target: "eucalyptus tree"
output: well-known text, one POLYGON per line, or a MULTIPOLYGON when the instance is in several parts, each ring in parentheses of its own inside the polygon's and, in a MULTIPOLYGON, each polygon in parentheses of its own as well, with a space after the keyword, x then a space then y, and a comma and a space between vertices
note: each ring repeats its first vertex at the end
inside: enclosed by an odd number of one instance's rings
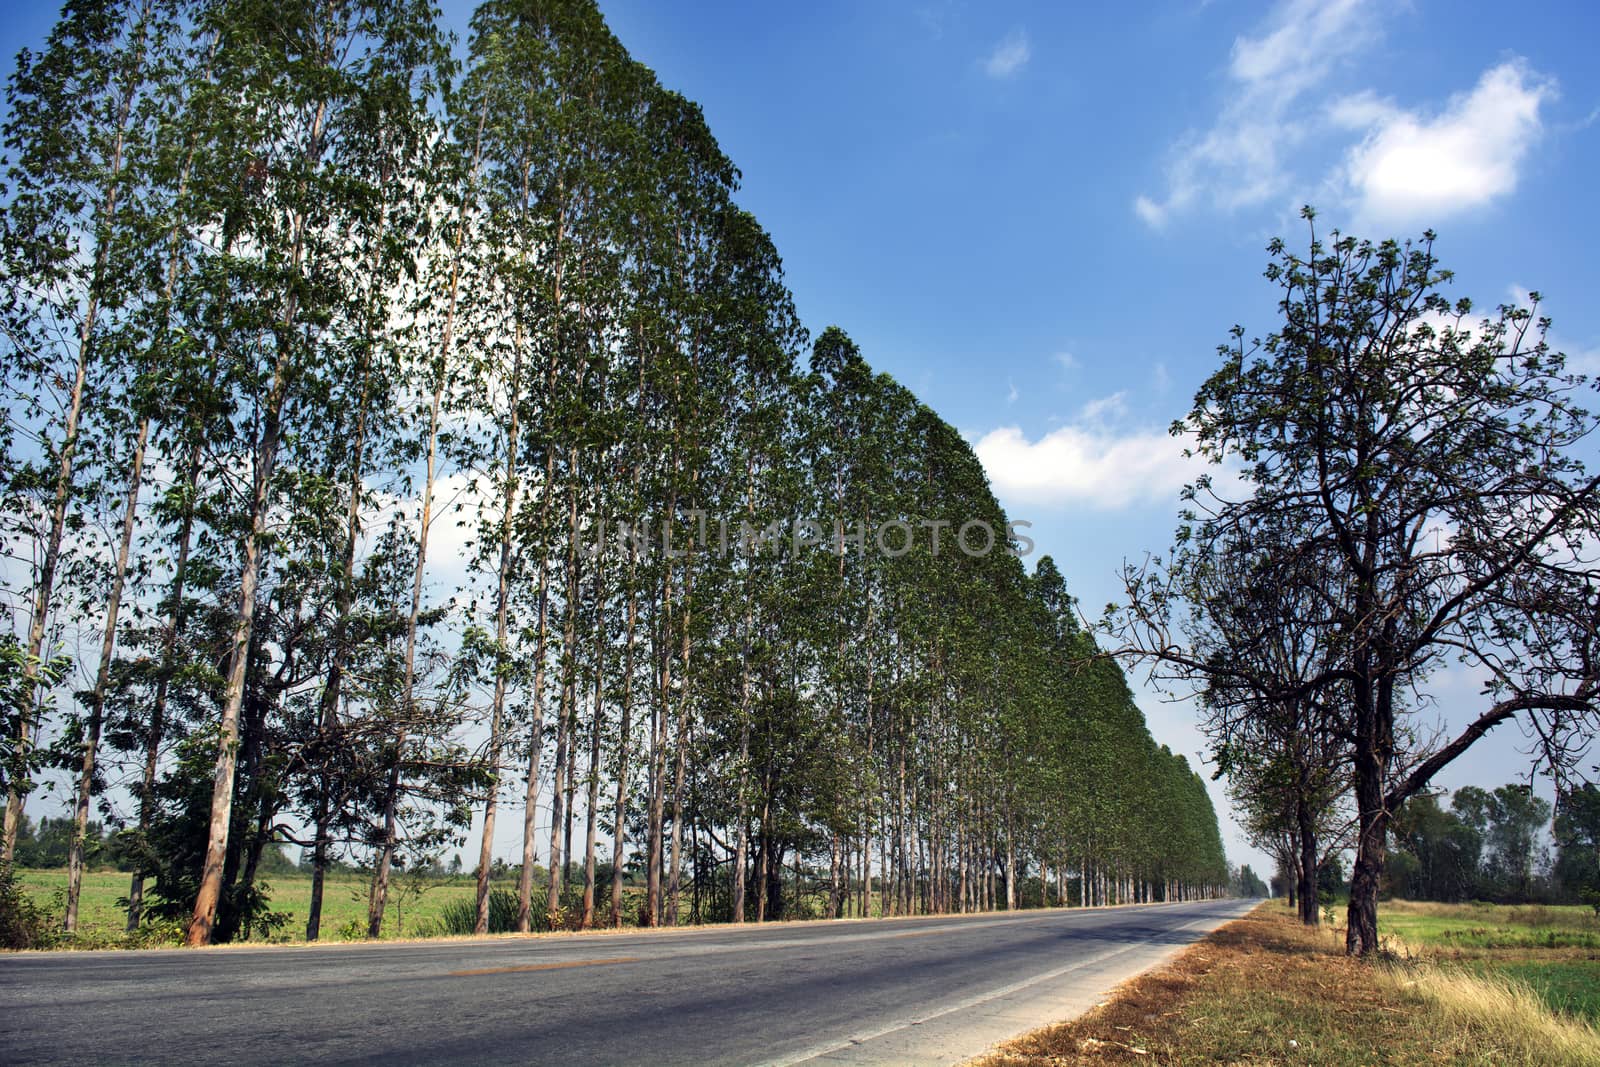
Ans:
POLYGON ((344 169, 377 143, 363 133, 426 106, 411 77, 400 78, 411 91, 392 92, 387 56, 398 53, 417 68, 438 60, 435 51, 411 46, 437 33, 431 10, 425 4, 337 5, 309 2, 265 12, 247 3, 224 3, 206 14, 224 28, 224 41, 216 62, 216 79, 234 103, 229 138, 256 152, 241 180, 250 193, 239 206, 242 254, 234 259, 232 275, 239 290, 228 326, 226 379, 241 401, 229 443, 251 472, 237 527, 239 531, 238 598, 222 706, 211 823, 205 867, 187 936, 191 945, 208 943, 223 878, 239 732, 258 598, 275 509, 287 485, 277 472, 283 450, 303 443, 289 427, 321 415, 333 382, 344 379, 349 353, 325 342, 327 322, 344 310, 350 294, 331 280, 370 266, 372 254, 411 262, 418 250, 369 229, 350 230, 375 196, 372 169, 350 178, 344 169))
MULTIPOLYGON (((887 467, 894 453, 883 437, 893 426, 883 407, 903 398, 874 376, 855 345, 839 327, 829 327, 817 338, 811 356, 809 433, 804 443, 812 489, 813 514, 820 521, 816 539, 825 543, 834 558, 812 554, 818 623, 826 630, 816 636, 827 643, 821 687, 831 728, 856 749, 848 763, 860 767, 865 757, 868 711, 858 708, 857 693, 870 702, 864 663, 872 605, 867 579, 871 561, 865 541, 871 520, 887 490, 887 467)), ((829 830, 830 872, 830 914, 836 914, 842 904, 842 848, 853 824, 866 822, 859 816, 850 820, 839 810, 829 830)))
MULTIPOLYGON (((154 686, 147 703, 130 707, 116 733, 121 750, 142 749, 142 772, 138 792, 138 823, 125 842, 132 855, 143 855, 156 805, 155 787, 175 688, 188 689, 180 703, 205 686, 211 659, 186 640, 194 593, 215 583, 217 550, 204 531, 218 526, 217 496, 209 491, 203 460, 207 442, 221 435, 228 404, 217 370, 232 296, 231 259, 240 231, 241 174, 249 171, 248 147, 216 133, 230 128, 228 101, 213 76, 224 33, 223 20, 211 19, 188 35, 189 44, 173 65, 183 73, 161 97, 164 105, 141 220, 152 255, 163 259, 149 271, 162 277, 161 294, 146 307, 143 404, 139 437, 176 469, 176 477, 151 500, 149 543, 168 559, 165 593, 155 605, 164 622, 132 636, 153 650, 130 665, 129 674, 154 686)), ((137 929, 143 913, 145 866, 142 860, 134 871, 129 891, 128 929, 137 929)), ((190 13, 198 18, 205 9, 196 4, 190 13)))
MULTIPOLYGON (((711 347, 734 360, 734 390, 729 408, 728 457, 721 466, 731 474, 722 521, 758 525, 760 516, 786 513, 777 479, 789 460, 792 442, 788 404, 793 389, 795 356, 805 337, 783 282, 781 263, 769 237, 748 213, 732 208, 723 215, 716 291, 721 309, 711 347)), ((750 752, 754 680, 751 662, 759 634, 757 616, 775 581, 771 556, 735 549, 730 557, 726 618, 730 655, 738 665, 736 689, 730 695, 734 841, 730 909, 733 922, 744 922, 750 822, 750 752)))
MULTIPOLYGON (((91 806, 101 782, 100 748, 122 607, 131 572, 137 570, 132 554, 154 413, 172 401, 167 385, 172 376, 159 357, 172 340, 171 309, 184 257, 183 245, 165 228, 163 202, 184 196, 189 158, 174 161, 163 149, 161 134, 171 118, 169 100, 184 63, 204 55, 205 43, 185 49, 176 5, 148 2, 122 11, 113 7, 101 13, 108 42, 121 35, 120 55, 116 58, 118 133, 113 152, 116 207, 108 201, 102 225, 93 236, 104 279, 116 278, 93 300, 107 305, 107 321, 94 325, 93 347, 108 370, 92 384, 86 425, 94 425, 98 456, 78 443, 72 450, 104 473, 103 494, 121 510, 99 607, 101 638, 84 716, 69 729, 79 746, 73 832, 68 857, 65 929, 76 930, 91 806)), ((11 142, 19 146, 46 132, 33 127, 11 142)), ((49 121, 42 112, 31 112, 29 122, 49 121)), ((47 67, 61 60, 59 56, 44 60, 47 67)))
POLYGON ((556 561, 564 580, 560 585, 559 692, 556 715, 546 908, 553 921, 561 911, 563 886, 571 877, 584 705, 590 708, 584 886, 578 925, 589 926, 594 916, 600 744, 604 723, 614 560, 606 552, 588 552, 581 544, 588 526, 596 538, 615 497, 608 478, 625 445, 628 395, 635 377, 615 356, 629 299, 624 262, 634 250, 629 220, 639 192, 629 187, 640 179, 637 132, 626 127, 649 83, 592 9, 586 6, 563 26, 565 45, 557 63, 558 85, 568 101, 552 121, 557 151, 542 199, 559 217, 566 274, 544 290, 553 348, 546 378, 550 393, 546 433, 548 491, 562 506, 561 529, 546 531, 564 546, 556 561))
MULTIPOLYGON (((57 584, 65 543, 85 490, 77 478, 86 408, 108 384, 112 389, 117 359, 107 351, 141 290, 127 218, 136 183, 127 166, 132 149, 149 134, 152 52, 160 46, 169 11, 153 1, 69 6, 40 53, 22 52, 7 88, 8 117, 3 132, 9 154, 1 253, 9 282, 3 304, 7 436, 13 452, 6 490, 11 505, 7 541, 19 538, 31 543, 33 556, 27 638, 21 662, 25 684, 40 688, 47 630, 60 596, 57 584), (28 443, 26 455, 18 454, 18 434, 28 443)), ((2 858, 10 861, 31 778, 8 776, 2 858)), ((17 716, 14 746, 20 754, 32 745, 40 709, 17 716)))
MULTIPOLYGON (((421 247, 436 243, 430 230, 438 202, 457 181, 456 164, 427 105, 452 71, 446 42, 434 31, 390 42, 365 72, 363 108, 353 111, 343 134, 342 172, 363 186, 349 216, 349 238, 365 257, 347 287, 348 304, 343 316, 328 332, 326 344, 340 350, 350 378, 334 384, 330 400, 335 413, 326 438, 328 479, 343 471, 343 521, 328 539, 342 548, 328 555, 332 589, 325 679, 317 704, 313 739, 300 761, 312 782, 312 891, 306 938, 317 939, 335 801, 344 788, 335 769, 341 761, 341 704, 346 673, 355 642, 372 637, 369 605, 358 605, 359 555, 371 513, 380 507, 374 488, 392 495, 409 487, 409 479, 374 485, 388 471, 405 469, 419 459, 405 405, 412 382, 439 390, 443 373, 432 337, 417 324, 436 312, 431 292, 416 285, 421 247)), ((436 410, 430 409, 428 452, 438 431, 436 410)), ((425 566, 425 534, 418 535, 417 568, 425 566)), ((429 454, 425 495, 431 503, 433 455, 429 454)), ((454 307, 448 302, 442 312, 448 332, 454 307)), ((453 240, 460 241, 460 219, 453 240)))

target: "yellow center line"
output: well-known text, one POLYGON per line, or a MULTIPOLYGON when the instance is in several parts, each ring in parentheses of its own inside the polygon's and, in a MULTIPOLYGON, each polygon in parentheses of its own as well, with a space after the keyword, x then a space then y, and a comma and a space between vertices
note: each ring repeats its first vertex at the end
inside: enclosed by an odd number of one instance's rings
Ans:
POLYGON ((635 957, 578 960, 474 969, 449 972, 447 976, 460 977, 541 971, 579 967, 637 962, 639 958, 635 957))

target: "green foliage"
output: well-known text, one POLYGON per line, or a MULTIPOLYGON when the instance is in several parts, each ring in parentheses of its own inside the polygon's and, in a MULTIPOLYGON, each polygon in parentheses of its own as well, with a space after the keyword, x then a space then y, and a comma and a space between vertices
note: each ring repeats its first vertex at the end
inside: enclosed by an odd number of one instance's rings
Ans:
POLYGON ((1600 788, 1592 783, 1584 783, 1563 791, 1558 795, 1553 833, 1557 849, 1555 873, 1558 884, 1566 895, 1594 903, 1600 915, 1600 788))
MULTIPOLYGON (((67 866, 74 821, 66 817, 44 817, 35 822, 24 814, 18 830, 14 863, 19 868, 58 868, 67 866)), ((106 835, 100 823, 90 820, 86 826, 85 864, 91 868, 104 865, 127 866, 116 835, 106 835)))
POLYGON ((1563 892, 1569 900, 1577 900, 1577 888, 1564 881, 1557 867, 1554 885, 1548 875, 1540 843, 1550 820, 1551 806, 1522 785, 1508 784, 1491 791, 1468 785, 1456 791, 1447 811, 1432 794, 1413 797, 1396 813, 1394 821, 1395 851, 1386 879, 1387 892, 1406 899, 1449 902, 1480 900, 1512 904, 1546 901, 1563 892))
MULTIPOLYGON (((502 888, 494 888, 489 895, 489 933, 507 933, 516 931, 519 902, 516 892, 502 888)), ((449 902, 442 910, 437 920, 440 933, 449 936, 471 935, 475 930, 477 912, 475 900, 460 899, 449 902)))
POLYGON ((59 928, 42 908, 37 905, 18 880, 10 863, 0 861, 0 949, 31 949, 52 947, 60 938, 59 928))

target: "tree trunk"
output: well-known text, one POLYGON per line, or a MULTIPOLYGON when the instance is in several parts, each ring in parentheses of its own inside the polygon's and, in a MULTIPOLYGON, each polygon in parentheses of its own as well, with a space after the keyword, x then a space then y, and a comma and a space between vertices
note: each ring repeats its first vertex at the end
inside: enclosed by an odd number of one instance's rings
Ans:
POLYGON ((368 938, 380 938, 389 887, 393 853, 397 838, 397 808, 400 783, 400 767, 405 739, 403 732, 398 739, 386 787, 384 814, 384 836, 375 868, 369 897, 368 938))
POLYGON ((680 690, 675 728, 673 802, 673 816, 670 869, 668 879, 666 925, 678 926, 680 894, 682 825, 684 820, 684 799, 690 691, 690 663, 694 578, 692 554, 685 564, 686 570, 683 604, 680 662, 680 690))
POLYGON ((612 836, 613 840, 612 889, 609 922, 612 927, 621 928, 623 921, 623 863, 626 828, 629 763, 631 739, 637 609, 637 592, 635 584, 637 548, 630 543, 628 578, 628 600, 625 639, 623 687, 620 715, 618 763, 612 836))
MULTIPOLYGON (((196 427, 184 483, 185 489, 183 516, 178 537, 171 589, 169 595, 172 605, 162 643, 160 670, 145 739, 145 757, 139 793, 139 838, 142 848, 155 813, 155 785, 177 643, 181 636, 185 621, 184 605, 195 514, 194 502, 197 490, 201 457, 200 429, 196 427)), ((138 869, 132 876, 130 887, 127 926, 129 932, 137 931, 142 919, 144 872, 138 869)))
MULTIPOLYGON (((540 765, 542 753, 542 726, 544 710, 544 686, 546 677, 549 603, 549 576, 548 553, 545 543, 550 492, 541 492, 539 527, 542 544, 539 563, 538 600, 532 701, 533 717, 529 733, 529 751, 524 803, 522 856, 519 876, 517 929, 522 933, 530 933, 532 920, 531 907, 532 881, 535 852, 537 801, 540 785, 540 765)), ((554 449, 548 451, 543 485, 550 486, 553 478, 554 449)))
POLYGON ((488 744, 490 787, 486 797, 477 876, 475 934, 487 934, 489 915, 489 888, 493 843, 500 786, 502 727, 507 690, 508 660, 508 620, 512 558, 512 529, 518 491, 516 465, 519 443, 519 428, 521 373, 523 357, 523 329, 520 319, 514 330, 513 366, 508 391, 510 398, 510 418, 507 433, 503 476, 502 515, 497 575, 495 673, 488 744))
POLYGON ((1320 917, 1317 880, 1319 848, 1315 825, 1315 816, 1306 800, 1302 798, 1297 801, 1297 813, 1299 848, 1299 858, 1297 866, 1298 913, 1303 924, 1314 927, 1319 925, 1320 917))
POLYGON ((1384 807, 1382 768, 1378 756, 1357 750, 1355 761, 1359 836, 1351 883, 1347 919, 1346 952, 1351 955, 1366 956, 1378 951, 1377 903, 1386 850, 1388 814, 1384 807))
POLYGON ((110 677, 120 605, 129 562, 131 543, 137 522, 138 499, 141 487, 144 455, 149 436, 150 420, 147 416, 141 420, 130 467, 122 529, 112 583, 107 599, 105 624, 95 685, 91 698, 90 717, 85 733, 72 839, 69 854, 69 877, 64 928, 71 933, 77 926, 89 810, 92 797, 98 750, 104 719, 104 708, 110 677))
MULTIPOLYGON (((239 602, 231 644, 231 663, 226 685, 221 724, 221 744, 216 762, 207 849, 199 890, 185 938, 190 947, 209 944, 220 897, 231 812, 239 715, 244 693, 246 662, 253 637, 257 590, 271 494, 271 482, 277 458, 283 411, 290 385, 292 358, 292 334, 298 314, 299 289, 291 289, 285 298, 271 384, 262 416, 262 432, 257 444, 249 527, 244 543, 239 602)), ((304 155, 308 165, 319 158, 327 105, 323 100, 317 107, 304 155)), ((295 215, 290 260, 291 274, 301 271, 304 261, 305 213, 295 215)))
POLYGON ((577 456, 575 450, 569 455, 574 483, 569 493, 567 583, 562 651, 562 691, 558 713, 549 850, 550 859, 547 893, 547 913, 552 929, 560 922, 562 880, 568 857, 562 849, 563 802, 567 799, 568 753, 572 723, 575 714, 576 616, 579 600, 579 568, 577 556, 578 523, 577 476, 577 456))
POLYGON ((596 843, 599 803, 601 742, 603 718, 605 665, 604 646, 604 601, 597 558, 595 578, 596 622, 594 639, 595 677, 588 766, 585 826, 584 892, 579 927, 587 930, 594 922, 596 886, 596 843))

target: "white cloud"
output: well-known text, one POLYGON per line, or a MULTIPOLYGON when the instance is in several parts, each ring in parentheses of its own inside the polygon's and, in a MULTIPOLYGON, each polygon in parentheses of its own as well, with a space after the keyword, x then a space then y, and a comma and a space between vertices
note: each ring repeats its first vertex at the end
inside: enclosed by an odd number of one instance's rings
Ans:
POLYGON ((1539 109, 1555 96, 1554 84, 1513 58, 1486 71, 1473 89, 1450 98, 1436 113, 1406 109, 1367 90, 1334 97, 1328 83, 1376 40, 1384 8, 1367 0, 1284 0, 1256 34, 1235 39, 1227 69, 1228 87, 1211 127, 1182 137, 1170 152, 1164 196, 1139 195, 1131 202, 1134 213, 1151 229, 1161 229, 1182 212, 1201 209, 1228 212, 1277 200, 1285 207, 1309 198, 1326 207, 1343 206, 1363 225, 1428 224, 1513 192, 1526 155, 1544 129, 1539 109), (1325 169, 1322 174, 1306 173, 1306 162, 1325 169))
POLYGON ((1340 125, 1369 127, 1364 139, 1347 153, 1346 176, 1361 218, 1376 223, 1435 220, 1485 204, 1516 189, 1519 167, 1542 131, 1540 107, 1555 96, 1554 83, 1529 71, 1521 61, 1511 60, 1485 72, 1471 92, 1454 96, 1440 114, 1431 118, 1391 106, 1366 94, 1336 104, 1332 116, 1340 125))
POLYGON ((1146 224, 1153 228, 1159 228, 1165 224, 1169 210, 1143 195, 1135 198, 1134 207, 1135 211, 1146 224))
POLYGON ((1025 32, 1019 30, 1011 34, 1001 41, 988 56, 983 65, 986 73, 990 78, 1001 79, 1008 78, 1016 74, 1027 64, 1031 57, 1031 48, 1025 32))
POLYGON ((1078 420, 1082 423, 1100 423, 1106 421, 1107 416, 1123 416, 1127 413, 1126 394, 1125 390, 1087 402, 1082 409, 1078 420))
POLYGON ((1070 371, 1078 369, 1081 365, 1080 361, 1073 353, 1066 351, 1054 353, 1053 360, 1064 370, 1070 371))
POLYGON ((1215 122, 1209 129, 1181 138, 1167 169, 1167 193, 1160 199, 1142 195, 1134 199, 1134 210, 1147 225, 1157 229, 1174 214, 1201 203, 1226 211, 1261 202, 1285 191, 1288 181, 1281 159, 1307 136, 1306 120, 1295 109, 1307 92, 1323 83, 1339 64, 1374 40, 1376 20, 1369 0, 1289 0, 1274 11, 1260 35, 1235 39, 1228 71, 1231 87, 1215 122))
POLYGON ((1566 355, 1565 370, 1570 373, 1581 374, 1594 378, 1600 378, 1600 346, 1586 349, 1558 349, 1566 355))
POLYGON ((1008 390, 1006 402, 1008 405, 1013 404, 1019 399, 1020 393, 1013 379, 1008 377, 1008 390))
MULTIPOLYGON (((1145 431, 1120 434, 1084 421, 1054 429, 1036 441, 1029 441, 1018 426, 1000 427, 980 437, 974 447, 998 495, 1004 500, 1045 505, 1080 505, 1099 510, 1116 510, 1138 503, 1153 502, 1177 505, 1179 490, 1201 472, 1201 462, 1183 457, 1184 442, 1163 432, 1145 431)), ((1103 408, 1085 415, 1103 414, 1103 408)))
POLYGON ((914 15, 925 31, 935 39, 943 37, 948 27, 954 20, 956 13, 954 0, 941 0, 941 2, 925 5, 914 10, 914 15))

